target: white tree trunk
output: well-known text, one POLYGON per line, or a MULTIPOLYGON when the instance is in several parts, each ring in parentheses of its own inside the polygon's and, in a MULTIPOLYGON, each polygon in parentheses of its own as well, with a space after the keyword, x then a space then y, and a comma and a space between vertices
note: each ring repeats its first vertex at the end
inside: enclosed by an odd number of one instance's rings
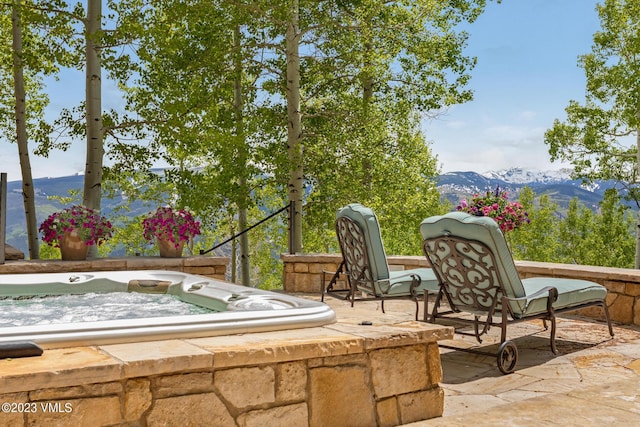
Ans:
MULTIPOLYGON (((86 35, 86 117, 87 147, 84 183, 83 204, 91 209, 100 210, 101 202, 101 191, 103 156, 104 152, 103 143, 103 129, 101 103, 101 68, 99 47, 96 42, 101 29, 102 5, 101 0, 89 0, 87 8, 86 35)), ((90 246, 89 257, 95 257, 98 249, 94 246, 90 246)))
POLYGON ((101 29, 101 0, 89 0, 88 5, 88 10, 86 28, 86 113, 87 147, 85 171, 83 202, 87 207, 94 209, 100 209, 103 153, 103 129, 101 113, 101 68, 99 48, 96 43, 96 38, 101 29))
POLYGON ((303 188, 303 156, 302 133, 302 115, 300 109, 300 70, 299 47, 299 0, 292 0, 290 7, 290 21, 287 28, 286 37, 286 91, 288 122, 288 136, 287 136, 289 168, 288 199, 294 210, 292 217, 293 227, 290 223, 289 250, 293 253, 302 252, 302 223, 301 219, 303 188))
MULTIPOLYGON (((35 205, 35 198, 28 145, 28 139, 26 125, 26 97, 24 79, 24 68, 22 60, 22 27, 20 10, 21 5, 19 0, 13 3, 12 10, 12 39, 15 110, 16 134, 22 178, 22 193, 26 219, 29 254, 30 259, 39 259, 39 244, 35 205)), ((0 242, 3 246, 6 242, 0 242)))
MULTIPOLYGON (((637 213, 636 232, 636 255, 634 265, 635 268, 640 268, 640 208, 637 213)), ((640 177, 640 127, 636 131, 636 165, 638 169, 637 176, 640 177)), ((638 117, 640 118, 640 113, 637 113, 638 117)))

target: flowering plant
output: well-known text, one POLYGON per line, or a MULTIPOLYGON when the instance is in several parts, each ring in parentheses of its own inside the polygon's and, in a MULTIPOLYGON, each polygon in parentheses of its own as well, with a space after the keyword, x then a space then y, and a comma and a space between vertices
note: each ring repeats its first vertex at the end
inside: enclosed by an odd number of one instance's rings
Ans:
POLYGON ((501 191, 497 186, 495 191, 488 191, 482 196, 476 193, 469 204, 466 199, 462 199, 460 205, 456 206, 456 210, 468 213, 477 216, 487 216, 493 218, 498 224, 503 233, 511 231, 525 224, 530 223, 528 214, 520 203, 516 202, 508 202, 507 191, 501 191))
POLYGON ((193 214, 187 209, 174 209, 166 205, 166 207, 158 207, 156 211, 151 213, 142 221, 143 229, 143 234, 146 240, 153 240, 154 238, 165 239, 171 242, 175 248, 179 247, 181 242, 185 242, 196 235, 200 234, 200 223, 194 219, 193 214))
POLYGON ((41 223, 39 229, 43 236, 43 241, 54 247, 59 247, 60 238, 69 232, 75 230, 79 237, 87 246, 96 245, 100 245, 112 236, 112 224, 94 210, 81 205, 75 205, 54 213, 41 223))

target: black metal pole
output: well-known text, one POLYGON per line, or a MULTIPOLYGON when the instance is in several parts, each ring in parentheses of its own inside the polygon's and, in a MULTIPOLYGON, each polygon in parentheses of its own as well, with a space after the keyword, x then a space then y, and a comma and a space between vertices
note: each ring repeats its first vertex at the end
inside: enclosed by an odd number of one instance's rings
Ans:
POLYGON ((0 173, 0 264, 4 264, 6 255, 5 251, 6 229, 7 196, 7 173, 0 173))
POLYGON ((295 254, 294 245, 294 238, 293 233, 294 235, 296 216, 295 205, 295 201, 290 201, 288 208, 288 244, 289 254, 295 254))

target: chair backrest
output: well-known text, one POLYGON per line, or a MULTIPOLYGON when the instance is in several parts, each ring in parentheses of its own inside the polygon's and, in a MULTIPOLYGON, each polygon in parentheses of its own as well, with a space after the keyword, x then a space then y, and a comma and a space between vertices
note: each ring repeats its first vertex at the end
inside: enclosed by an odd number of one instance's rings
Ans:
POLYGON ((336 217, 336 232, 349 280, 362 290, 378 295, 385 292, 389 282, 389 270, 380 232, 380 228, 377 218, 371 209, 359 204, 350 204, 338 210, 336 217))
MULTIPOLYGON (((517 271, 505 239, 496 222, 492 218, 475 216, 460 212, 453 212, 444 215, 427 218, 421 224, 420 228, 423 239, 423 248, 440 282, 444 287, 452 303, 460 310, 471 312, 492 312, 499 304, 502 294, 511 297, 525 297, 525 291, 517 271)), ((510 303, 511 312, 517 315, 522 312, 523 304, 510 303)))

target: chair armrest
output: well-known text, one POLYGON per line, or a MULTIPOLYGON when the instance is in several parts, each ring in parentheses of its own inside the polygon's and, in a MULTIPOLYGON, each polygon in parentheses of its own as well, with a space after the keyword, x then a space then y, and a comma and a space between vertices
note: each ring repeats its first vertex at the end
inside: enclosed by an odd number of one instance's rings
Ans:
POLYGON ((393 279, 397 278, 401 278, 411 276, 411 277, 416 276, 419 278, 421 277, 416 273, 414 272, 407 271, 407 273, 398 275, 393 279))
POLYGON ((558 293, 557 288, 551 286, 547 286, 530 295, 527 295, 523 297, 514 297, 502 296, 503 300, 512 301, 525 301, 529 299, 533 299, 539 297, 544 295, 542 294, 548 293, 552 303, 556 301, 558 297, 558 293))
MULTIPOLYGON (((551 317, 555 316, 554 315, 553 303, 557 301, 558 297, 558 291, 556 287, 551 286, 547 286, 530 295, 527 295, 523 297, 511 298, 513 297, 502 296, 502 305, 503 307, 507 306, 507 301, 524 301, 543 296, 548 293, 547 306, 547 314, 551 317)), ((503 309, 503 317, 506 315, 503 309)), ((505 320, 503 318, 503 323, 505 320)))
MULTIPOLYGON (((420 286, 422 279, 420 275, 416 273, 411 271, 407 271, 406 273, 400 274, 393 278, 393 280, 401 279, 409 277, 411 278, 411 283, 409 289, 410 294, 414 298, 418 298, 417 294, 416 289, 420 286)), ((389 281, 391 284, 391 277, 389 281)))

